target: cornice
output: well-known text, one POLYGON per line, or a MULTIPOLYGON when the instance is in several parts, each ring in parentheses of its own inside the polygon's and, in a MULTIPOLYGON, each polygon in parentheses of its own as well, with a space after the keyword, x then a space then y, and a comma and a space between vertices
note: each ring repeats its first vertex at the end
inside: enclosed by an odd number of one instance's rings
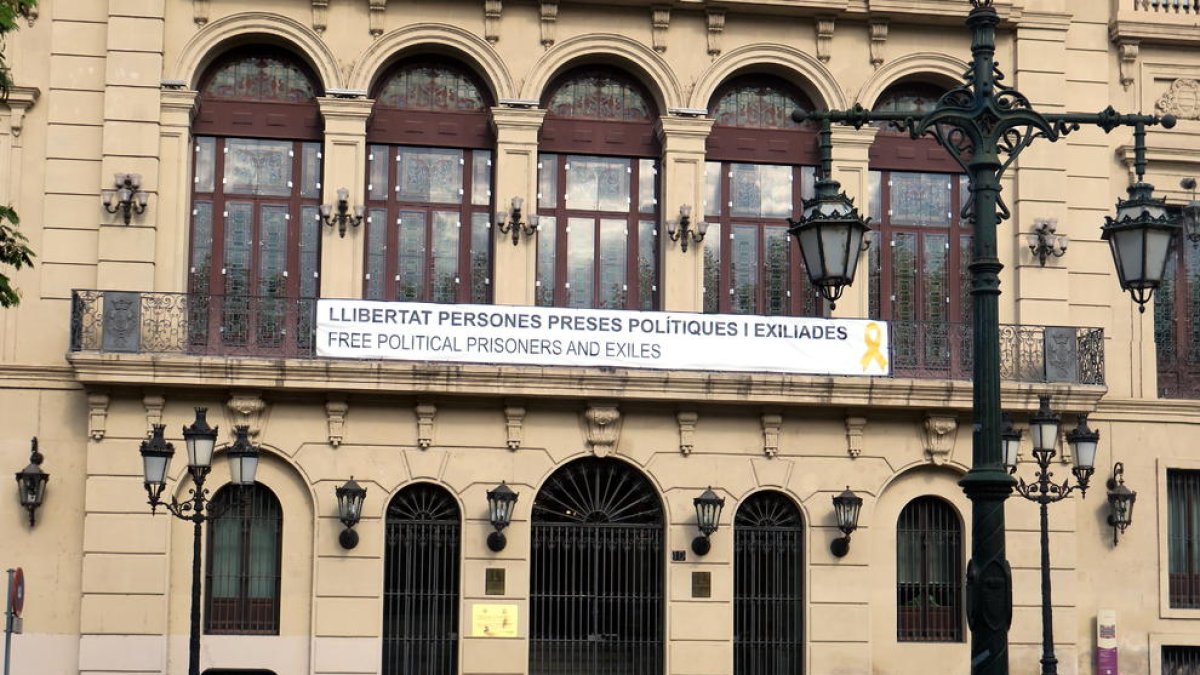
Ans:
POLYGON ((71 390, 83 388, 73 368, 68 365, 46 365, 5 363, 0 366, 0 389, 50 389, 71 390))

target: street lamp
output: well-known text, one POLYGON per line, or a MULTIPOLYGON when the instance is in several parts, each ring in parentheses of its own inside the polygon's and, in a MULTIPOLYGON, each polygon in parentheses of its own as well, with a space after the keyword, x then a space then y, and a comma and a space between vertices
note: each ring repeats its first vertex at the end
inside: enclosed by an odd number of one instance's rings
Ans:
MULTIPOLYGON (((1004 504, 1015 484, 1005 469, 1001 432, 999 322, 998 316, 999 274, 1003 266, 997 256, 997 225, 1011 214, 1000 199, 1001 177, 1023 150, 1039 137, 1053 143, 1086 124, 1110 132, 1119 127, 1133 127, 1136 179, 1128 200, 1119 202, 1117 218, 1105 225, 1105 239, 1111 242, 1121 285, 1143 306, 1161 281, 1163 256, 1179 228, 1152 197, 1152 187, 1142 181, 1145 171, 1145 128, 1154 125, 1173 128, 1175 117, 1121 114, 1109 107, 1098 113, 1039 114, 1023 94, 1005 84, 994 60, 996 28, 1001 22, 992 0, 970 0, 971 9, 965 22, 972 35, 972 61, 961 84, 944 94, 929 113, 869 111, 856 104, 851 110, 795 111, 792 119, 846 124, 859 128, 871 122, 887 122, 916 138, 930 134, 952 155, 969 179, 971 198, 963 213, 973 224, 971 275, 974 433, 971 471, 959 482, 972 504, 972 556, 967 569, 967 608, 971 632, 970 665, 972 675, 1006 675, 1008 671, 1008 633, 1012 618, 1012 577, 1006 557, 1004 504)), ((813 283, 835 297, 852 279, 817 278, 827 266, 808 266, 813 283)), ((841 263, 839 258, 823 259, 822 263, 841 263)))
MULTIPOLYGON (((223 515, 210 510, 211 502, 204 484, 210 469, 219 429, 208 426, 205 407, 196 407, 194 423, 182 429, 188 456, 188 471, 194 483, 189 498, 180 503, 172 494, 169 502, 162 501, 161 496, 165 487, 170 461, 175 452, 173 444, 164 439, 165 424, 154 424, 150 438, 142 441, 140 451, 143 460, 144 484, 153 514, 161 504, 174 517, 193 523, 193 551, 188 675, 200 675, 200 662, 201 548, 202 524, 223 515)), ((235 441, 227 452, 233 485, 248 486, 254 483, 260 450, 248 441, 248 425, 235 426, 235 441)))
MULTIPOLYGON (((1042 618, 1043 632, 1042 675, 1057 675, 1057 660, 1054 653, 1053 638, 1048 518, 1048 505, 1066 499, 1076 488, 1084 496, 1092 473, 1100 432, 1091 430, 1087 424, 1086 415, 1080 415, 1076 428, 1066 435, 1074 464, 1072 471, 1077 481, 1073 486, 1068 479, 1060 484, 1051 480, 1050 462, 1056 456, 1060 424, 1059 416, 1050 409, 1048 396, 1041 396, 1039 408, 1030 418, 1030 431, 1034 446, 1033 452, 1038 468, 1036 481, 1027 485, 1022 477, 1015 489, 1020 496, 1040 506, 1042 618)), ((1007 467, 1014 474, 1017 467, 1015 461, 1007 467)))

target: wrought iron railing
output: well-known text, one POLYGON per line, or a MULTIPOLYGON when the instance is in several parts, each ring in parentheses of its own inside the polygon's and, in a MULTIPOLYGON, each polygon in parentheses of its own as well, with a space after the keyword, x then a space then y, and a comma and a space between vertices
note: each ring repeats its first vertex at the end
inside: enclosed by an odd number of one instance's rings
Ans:
MULTIPOLYGON (((317 299, 146 292, 77 290, 72 294, 71 351, 263 357, 313 358, 317 299)), ((1102 328, 1090 328, 1007 325, 1000 327, 1001 377, 1005 381, 1048 382, 1104 385, 1104 349, 1102 328)), ((969 324, 891 321, 891 363, 895 378, 970 380, 972 370, 971 329, 969 324)))

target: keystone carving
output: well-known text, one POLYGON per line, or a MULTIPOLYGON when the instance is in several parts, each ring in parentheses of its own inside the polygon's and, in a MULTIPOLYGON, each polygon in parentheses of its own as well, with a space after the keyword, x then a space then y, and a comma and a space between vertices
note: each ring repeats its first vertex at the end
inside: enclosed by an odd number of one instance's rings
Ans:
POLYGON ((325 409, 327 417, 328 441, 332 447, 337 448, 343 443, 345 419, 348 410, 348 403, 343 395, 330 394, 327 398, 325 409))
POLYGON ((502 11, 502 0, 484 0, 484 27, 485 39, 491 44, 496 44, 499 40, 499 28, 502 11))
POLYGON ((605 457, 615 452, 620 433, 621 423, 621 415, 616 404, 610 403, 592 403, 584 414, 586 429, 587 442, 591 446, 593 454, 599 457, 605 457))
POLYGON ((194 23, 198 26, 204 26, 209 20, 209 0, 193 0, 193 17, 194 23))
POLYGON ((369 0, 369 29, 371 36, 378 38, 384 31, 384 17, 387 5, 387 0, 369 0))
POLYGON ((542 0, 540 3, 540 41, 543 46, 548 48, 554 44, 556 38, 555 31, 559 8, 557 0, 542 0))
POLYGON ((147 425, 146 430, 148 436, 152 431, 155 424, 162 424, 163 411, 165 406, 165 398, 161 392, 157 391, 147 391, 144 395, 143 400, 143 404, 145 408, 147 425))
POLYGON ((1200 119, 1200 83, 1193 79, 1181 79, 1174 80, 1170 87, 1156 103, 1156 109, 1162 114, 1175 114, 1179 119, 1192 120, 1200 119))
POLYGON ((818 58, 821 62, 826 63, 831 59, 831 49, 835 26, 835 21, 833 17, 818 17, 815 23, 816 37, 816 48, 818 58))
POLYGON ((415 411, 417 419, 417 439, 418 447, 425 450, 431 447, 434 441, 434 420, 437 410, 435 405, 426 403, 420 403, 415 406, 415 411))
POLYGON ((725 11, 721 9, 708 9, 706 13, 707 29, 707 53, 711 56, 716 56, 720 54, 722 49, 721 44, 721 37, 725 27, 725 11))
POLYGON ((267 406, 261 396, 261 392, 255 391, 233 392, 227 403, 227 407, 233 415, 233 422, 229 430, 232 436, 237 425, 247 425, 249 429, 249 436, 257 437, 261 431, 262 414, 267 406))
POLYGON ((885 60, 885 50, 889 27, 887 19, 874 19, 869 23, 870 49, 870 61, 873 67, 877 68, 883 64, 885 60))
POLYGON ((682 411, 677 413, 677 419, 679 430, 680 444, 679 448, 682 455, 687 456, 693 452, 694 444, 695 427, 698 420, 698 413, 694 411, 682 411))
POLYGON ((524 407, 516 405, 507 405, 504 410, 506 425, 507 445, 508 449, 514 451, 520 448, 523 441, 523 421, 527 411, 524 407))
POLYGON ((855 458, 859 457, 863 448, 863 440, 864 430, 868 420, 864 417, 849 415, 845 418, 846 435, 847 441, 847 450, 850 457, 855 458))
POLYGON ((110 398, 107 394, 99 393, 91 393, 87 396, 89 411, 89 427, 88 432, 91 439, 95 441, 99 441, 103 439, 106 434, 106 428, 107 414, 110 398))
POLYGON ((930 462, 936 465, 942 465, 947 461, 954 447, 958 425, 957 420, 953 417, 932 414, 928 414, 924 420, 925 438, 925 451, 930 462))
POLYGON ((782 416, 777 413, 766 413, 761 416, 761 421, 763 433, 763 454, 769 458, 773 458, 778 454, 779 448, 780 435, 782 424, 782 416))
POLYGON ((328 0, 311 0, 312 10, 312 26, 314 31, 319 34, 323 34, 327 26, 327 16, 328 0))
POLYGON ((669 27, 671 15, 671 10, 669 6, 655 6, 651 8, 652 28, 652 43, 655 51, 662 53, 667 50, 666 37, 667 31, 669 27))

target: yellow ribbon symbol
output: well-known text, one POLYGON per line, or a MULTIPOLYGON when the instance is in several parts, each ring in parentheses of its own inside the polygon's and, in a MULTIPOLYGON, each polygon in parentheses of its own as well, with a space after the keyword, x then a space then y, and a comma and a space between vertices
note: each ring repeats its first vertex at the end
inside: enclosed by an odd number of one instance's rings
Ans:
POLYGON ((864 333, 864 339, 867 349, 860 362, 862 369, 866 372, 873 361, 878 364, 881 370, 886 372, 887 368, 887 361, 881 351, 882 341, 882 332, 878 324, 874 322, 867 323, 864 333))

